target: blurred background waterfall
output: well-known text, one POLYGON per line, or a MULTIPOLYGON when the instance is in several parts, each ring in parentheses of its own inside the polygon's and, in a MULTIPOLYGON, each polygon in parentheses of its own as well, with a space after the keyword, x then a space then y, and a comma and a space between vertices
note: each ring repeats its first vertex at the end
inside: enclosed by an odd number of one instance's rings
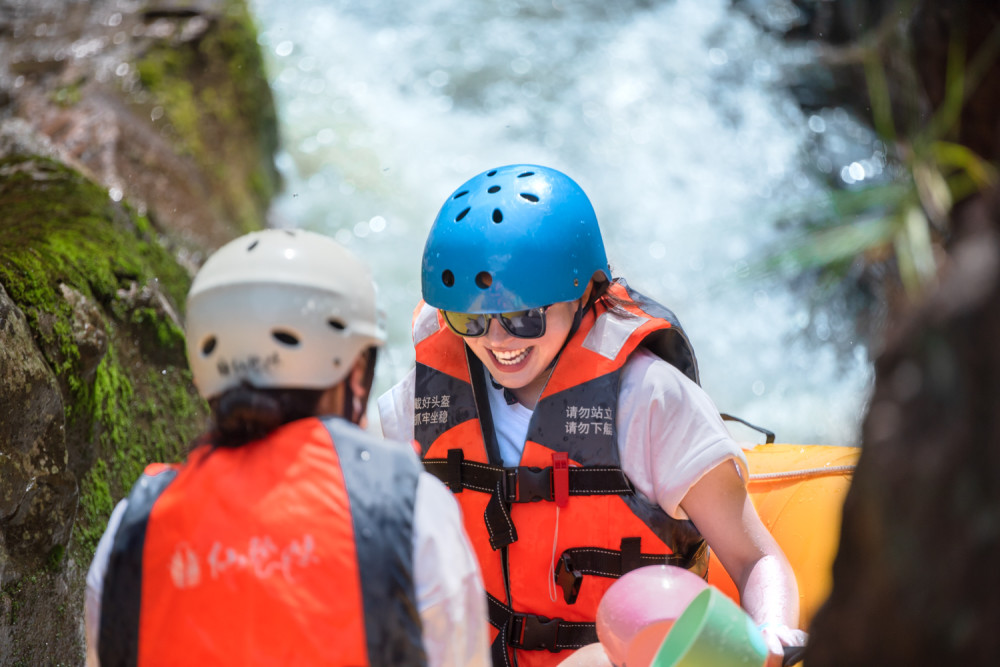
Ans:
MULTIPOLYGON (((439 206, 461 182, 487 168, 515 162, 545 164, 565 171, 588 192, 599 216, 614 273, 674 310, 694 342, 704 385, 720 409, 771 429, 784 442, 855 445, 872 381, 870 327, 858 327, 867 307, 848 290, 822 289, 805 277, 795 280, 766 271, 767 259, 796 241, 796 232, 781 223, 790 211, 823 199, 833 190, 887 177, 884 147, 843 108, 818 106, 805 110, 790 90, 791 73, 815 65, 816 54, 808 44, 788 44, 724 0, 570 0, 424 1, 251 0, 277 103, 284 147, 278 163, 287 186, 274 205, 272 225, 308 228, 330 234, 372 263, 389 324, 390 344, 381 359, 375 390, 379 394, 407 372, 414 362, 408 324, 419 295, 421 250, 439 206)), ((770 21, 794 21, 794 9, 775 2, 770 21)))

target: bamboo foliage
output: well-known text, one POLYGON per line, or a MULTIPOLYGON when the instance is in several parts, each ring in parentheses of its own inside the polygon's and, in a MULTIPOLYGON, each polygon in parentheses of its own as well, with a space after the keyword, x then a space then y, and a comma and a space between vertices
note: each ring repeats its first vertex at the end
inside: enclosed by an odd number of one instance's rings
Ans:
POLYGON ((887 148, 897 176, 887 183, 876 183, 829 193, 822 202, 811 202, 783 216, 805 231, 799 238, 764 260, 764 271, 798 272, 815 270, 821 274, 838 274, 846 265, 879 263, 892 267, 907 296, 915 301, 936 279, 948 236, 950 214, 956 203, 997 183, 997 167, 949 138, 957 135, 963 105, 1000 53, 1000 29, 994 31, 968 63, 962 30, 955 28, 951 35, 944 100, 925 123, 898 130, 894 121, 891 88, 878 42, 857 50, 864 69, 874 131, 887 148))

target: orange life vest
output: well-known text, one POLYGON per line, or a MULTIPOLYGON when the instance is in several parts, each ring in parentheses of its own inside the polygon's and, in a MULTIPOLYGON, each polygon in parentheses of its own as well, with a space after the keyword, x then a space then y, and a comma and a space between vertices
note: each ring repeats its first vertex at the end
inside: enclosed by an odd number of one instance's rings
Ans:
POLYGON ((427 469, 451 487, 462 507, 465 526, 479 560, 489 600, 494 665, 509 664, 515 650, 519 666, 552 665, 567 657, 564 652, 598 640, 593 624, 599 600, 615 578, 642 565, 668 562, 704 573, 708 555, 703 540, 690 522, 672 519, 655 504, 635 493, 620 467, 615 417, 621 372, 628 356, 643 343, 698 380, 694 354, 671 312, 621 285, 612 285, 611 294, 625 307, 609 308, 603 298, 583 315, 578 328, 564 347, 531 418, 519 467, 503 468, 492 425, 483 366, 431 307, 424 306, 415 313, 416 356, 414 433, 427 469))
POLYGON ((309 418, 286 424, 264 439, 233 449, 198 447, 183 466, 151 465, 131 491, 125 515, 115 536, 103 593, 99 648, 102 666, 127 665, 392 665, 425 663, 413 583, 412 532, 416 486, 420 468, 412 456, 342 420, 309 418))

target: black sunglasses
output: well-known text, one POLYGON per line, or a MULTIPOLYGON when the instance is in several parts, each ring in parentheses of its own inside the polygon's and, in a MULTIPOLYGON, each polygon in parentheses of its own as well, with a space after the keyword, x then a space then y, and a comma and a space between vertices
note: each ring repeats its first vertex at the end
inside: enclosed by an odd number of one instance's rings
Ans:
POLYGON ((451 330, 462 337, 479 337, 485 335, 488 329, 490 319, 497 319, 505 330, 512 336, 526 339, 539 338, 545 334, 546 326, 546 312, 549 306, 499 313, 473 314, 441 310, 445 320, 451 330))

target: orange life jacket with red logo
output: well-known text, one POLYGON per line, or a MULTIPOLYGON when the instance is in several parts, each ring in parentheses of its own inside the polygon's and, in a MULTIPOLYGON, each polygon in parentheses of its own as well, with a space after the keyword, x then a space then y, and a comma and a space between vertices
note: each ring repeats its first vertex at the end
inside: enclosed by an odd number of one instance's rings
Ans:
POLYGON ((704 573, 708 555, 703 540, 690 522, 673 519, 656 505, 635 492, 620 467, 615 417, 621 372, 627 358, 642 343, 698 380, 694 354, 671 312, 617 283, 610 290, 620 307, 609 309, 604 298, 582 316, 580 325, 564 347, 531 417, 519 467, 503 468, 492 425, 484 367, 431 307, 424 306, 415 313, 416 357, 414 431, 426 468, 451 487, 462 507, 465 525, 479 560, 489 600, 494 665, 509 664, 515 653, 520 666, 553 665, 566 658, 565 651, 598 641, 594 625, 598 602, 616 577, 645 564, 670 563, 704 573))
POLYGON ((284 425, 265 438, 237 448, 198 447, 183 466, 151 465, 132 490, 122 523, 115 536, 104 587, 98 648, 102 667, 121 665, 375 665, 426 664, 413 584, 412 535, 416 487, 420 468, 414 457, 338 418, 309 418, 284 425))

